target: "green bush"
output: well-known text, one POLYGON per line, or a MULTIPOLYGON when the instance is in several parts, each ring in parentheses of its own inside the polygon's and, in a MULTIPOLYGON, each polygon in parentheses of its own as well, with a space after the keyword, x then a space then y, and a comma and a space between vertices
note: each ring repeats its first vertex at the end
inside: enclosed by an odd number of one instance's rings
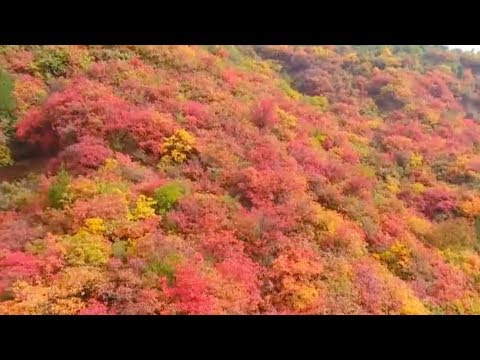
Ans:
POLYGON ((173 208, 173 207, 182 197, 186 195, 187 191, 186 187, 182 184, 178 182, 171 182, 160 187, 155 190, 154 200, 156 201, 156 212, 159 214, 164 214, 173 208))
POLYGON ((95 61, 104 61, 117 60, 124 61, 132 59, 133 54, 121 49, 110 48, 98 47, 93 47, 89 53, 93 57, 95 61))
POLYGON ((15 100, 12 94, 14 87, 14 80, 10 75, 0 68, 0 118, 11 118, 13 112, 15 108, 15 100))
POLYGON ((65 76, 67 72, 69 64, 69 56, 68 52, 64 49, 43 49, 38 53, 34 63, 34 67, 38 69, 42 74, 44 76, 48 78, 53 77, 65 76))
POLYGON ((476 240, 475 231, 476 229, 472 228, 466 219, 462 218, 458 218, 456 219, 451 219, 441 222, 436 225, 431 233, 427 235, 426 240, 431 244, 442 250, 447 248, 454 249, 470 248, 475 245, 476 240))
POLYGON ((128 187, 127 183, 123 182, 108 182, 102 181, 97 183, 97 185, 98 193, 103 195, 114 194, 118 194, 119 192, 123 193, 127 192, 128 188, 128 187))
POLYGON ((172 254, 161 259, 156 259, 148 264, 147 271, 151 272, 157 275, 166 277, 167 281, 169 285, 173 283, 175 274, 175 270, 176 266, 179 262, 179 258, 177 254, 172 254))
POLYGON ((287 80, 282 80, 279 85, 280 89, 282 89, 285 94, 291 98, 295 100, 296 100, 300 99, 302 95, 296 90, 291 86, 291 81, 287 80))
POLYGON ((228 45, 224 47, 228 52, 230 60, 235 64, 240 65, 245 58, 245 54, 243 53, 242 52, 240 46, 228 45))
POLYGON ((23 179, 19 180, 15 182, 4 182, 0 183, 0 210, 10 210, 17 209, 21 207, 26 204, 31 197, 34 196, 37 191, 39 181, 38 176, 32 174, 23 179))
POLYGON ((115 257, 123 261, 124 259, 125 261, 127 250, 127 243, 126 241, 118 240, 120 241, 115 241, 112 245, 112 250, 114 257, 115 257))
POLYGON ((95 266, 100 266, 107 263, 111 252, 110 245, 101 235, 94 235, 84 231, 79 231, 78 233, 72 236, 65 236, 63 239, 63 244, 66 249, 66 260, 69 265, 76 266, 90 265, 95 266))
POLYGON ((66 169, 65 169, 63 165, 58 175, 56 180, 50 187, 48 194, 49 201, 51 206, 56 209, 62 209, 70 197, 69 189, 70 181, 70 177, 66 169))
POLYGON ((0 144, 0 167, 8 166, 13 164, 13 160, 12 158, 10 149, 6 145, 0 144))
POLYGON ((326 111, 328 110, 330 105, 328 100, 329 99, 324 96, 304 96, 303 99, 306 103, 317 107, 322 111, 326 111))
POLYGON ((46 249, 47 249, 47 245, 45 241, 41 239, 37 240, 36 240, 28 242, 25 246, 25 251, 32 254, 37 255, 43 254, 46 249))
POLYGON ((372 99, 367 99, 362 105, 360 109, 360 115, 364 116, 377 117, 379 116, 379 110, 376 104, 372 99))

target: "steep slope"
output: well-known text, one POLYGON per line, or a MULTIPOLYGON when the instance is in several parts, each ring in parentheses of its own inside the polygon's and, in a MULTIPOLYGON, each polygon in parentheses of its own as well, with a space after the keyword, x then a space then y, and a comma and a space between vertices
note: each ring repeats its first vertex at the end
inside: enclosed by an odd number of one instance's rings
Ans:
POLYGON ((449 314, 480 313, 480 157, 479 94, 480 57, 428 46, 9 46, 0 48, 0 176, 7 180, 0 184, 0 314, 14 314, 449 314), (37 168, 37 174, 26 175, 14 162, 37 168))

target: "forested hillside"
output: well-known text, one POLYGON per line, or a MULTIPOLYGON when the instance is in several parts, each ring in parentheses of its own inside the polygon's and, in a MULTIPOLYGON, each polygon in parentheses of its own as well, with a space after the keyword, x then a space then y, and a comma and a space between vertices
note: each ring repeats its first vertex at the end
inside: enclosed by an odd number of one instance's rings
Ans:
POLYGON ((437 46, 276 46, 0 46, 0 314, 480 314, 480 56, 437 46))

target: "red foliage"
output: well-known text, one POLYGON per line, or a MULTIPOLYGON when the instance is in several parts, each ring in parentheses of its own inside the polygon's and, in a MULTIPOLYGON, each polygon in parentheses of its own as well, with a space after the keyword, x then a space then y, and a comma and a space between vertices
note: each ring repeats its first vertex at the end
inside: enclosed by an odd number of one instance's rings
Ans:
POLYGON ((85 136, 80 139, 78 143, 66 147, 50 165, 50 169, 54 170, 58 170, 59 166, 63 163, 68 171, 74 174, 82 174, 89 170, 98 168, 108 158, 113 157, 113 151, 104 145, 103 141, 90 136, 85 136))
POLYGON ((405 226, 404 221, 401 216, 393 213, 389 213, 381 216, 381 229, 387 234, 397 239, 405 230, 405 226))
POLYGON ((205 116, 207 115, 207 110, 206 106, 198 102, 192 101, 188 101, 184 107, 184 111, 186 115, 193 116, 197 118, 197 119, 201 121, 205 120, 205 116))
POLYGON ((105 220, 114 220, 125 219, 127 214, 127 208, 122 195, 99 195, 87 200, 79 200, 74 203, 68 211, 70 213, 70 217, 72 228, 78 230, 79 227, 83 226, 85 219, 90 218, 101 218, 105 220))
POLYGON ((364 260, 366 261, 359 261, 355 266, 355 280, 356 286, 359 292, 359 299, 364 311, 368 314, 383 314, 400 310, 402 304, 397 300, 391 297, 385 284, 382 278, 379 277, 370 261, 364 260))
POLYGON ((297 246, 291 247, 283 248, 278 256, 273 262, 269 274, 270 283, 269 287, 273 304, 281 311, 287 313, 299 313, 312 311, 317 313, 323 310, 323 299, 320 293, 316 290, 318 277, 323 272, 323 265, 316 254, 309 249, 303 248, 297 246), (308 296, 302 294, 306 289, 308 296))
POLYGON ((175 222, 178 227, 183 233, 187 234, 215 232, 227 229, 231 227, 229 215, 233 215, 226 205, 219 200, 212 197, 208 198, 196 199, 192 197, 187 197, 179 201, 178 210, 173 211, 167 216, 170 220, 175 222))
POLYGON ((90 299, 87 304, 86 307, 82 309, 79 313, 79 315, 108 315, 109 313, 108 308, 102 303, 95 299, 90 299))
POLYGON ((432 285, 427 288, 427 294, 431 297, 433 301, 440 304, 454 301, 454 300, 462 298, 469 289, 468 281, 463 273, 457 269, 442 262, 440 262, 436 265, 435 274, 436 280, 432 285))
POLYGON ((207 280, 200 274, 195 266, 191 264, 188 264, 177 270, 175 284, 172 288, 168 288, 165 290, 167 295, 173 303, 178 313, 185 314, 212 314, 214 307, 214 299, 209 292, 209 288, 207 280))
POLYGON ((39 274, 40 268, 38 260, 35 256, 24 253, 24 252, 17 251, 9 253, 0 260, 0 267, 3 268, 2 274, 4 275, 11 274, 20 277, 24 276, 27 277, 31 277, 39 274))
POLYGON ((21 250, 27 242, 42 237, 44 234, 44 230, 40 227, 34 227, 27 221, 23 219, 18 219, 17 216, 6 216, 2 217, 0 214, 0 243, 3 249, 7 249, 12 251, 21 250))
POLYGON ((92 81, 80 78, 75 80, 66 90, 52 94, 45 104, 28 112, 17 124, 17 136, 21 139, 40 146, 44 150, 52 148, 59 144, 68 144, 71 137, 81 138, 85 136, 90 136, 108 140, 113 136, 121 136, 130 135, 139 145, 143 149, 157 155, 159 151, 158 147, 165 136, 172 135, 174 128, 174 120, 145 109, 137 109, 114 95, 110 88, 92 81))
POLYGON ((388 74, 384 72, 376 72, 378 73, 374 74, 369 83, 367 86, 367 89, 369 93, 375 95, 380 93, 380 89, 388 84, 393 81, 393 77, 388 74))
POLYGON ((128 223, 122 226, 117 227, 114 231, 115 235, 122 239, 136 239, 141 238, 145 236, 154 232, 158 228, 159 222, 159 217, 151 217, 146 219, 132 223, 128 223))
POLYGON ((350 222, 346 222, 345 224, 340 225, 333 234, 329 234, 322 239, 320 245, 322 249, 327 249, 333 252, 339 252, 357 254, 362 249, 364 244, 365 236, 364 232, 354 223, 350 222))
POLYGON ((206 236, 202 239, 202 247, 207 254, 211 256, 218 261, 220 261, 238 256, 240 257, 243 254, 244 244, 239 240, 230 232, 222 231, 217 233, 206 236))
POLYGON ((455 194, 447 188, 435 187, 436 188, 431 188, 426 191, 423 196, 423 202, 421 205, 421 209, 425 214, 428 217, 432 219, 439 215, 449 215, 457 206, 455 194))
POLYGON ((262 99, 256 106, 253 111, 252 118, 253 123, 258 127, 262 129, 265 128, 270 128, 274 126, 279 120, 275 111, 276 107, 272 99, 262 99))
POLYGON ((373 186, 372 181, 364 176, 359 175, 355 175, 348 180, 343 189, 345 194, 349 195, 353 195, 361 197, 365 199, 369 198, 373 186))
POLYGON ((27 113, 27 114, 21 121, 17 123, 17 128, 16 132, 18 139, 25 140, 31 144, 38 144, 42 150, 46 152, 57 148, 59 140, 57 135, 53 129, 44 121, 44 116, 41 111, 37 109, 33 109, 27 113))
POLYGON ((225 82, 229 84, 231 86, 235 88, 239 80, 239 77, 236 70, 232 69, 226 69, 222 74, 222 76, 225 82))
POLYGON ((275 171, 271 169, 264 169, 260 171, 253 167, 249 167, 239 173, 237 177, 236 187, 241 194, 244 201, 254 206, 259 206, 271 204, 279 205, 287 203, 297 193, 304 193, 307 184, 303 178, 285 169, 275 171))
POLYGON ((35 256, 18 251, 13 252, 7 252, 4 256, 0 258, 0 295, 16 280, 27 280, 35 278, 41 275, 42 268, 39 260, 35 256))
POLYGON ((13 71, 20 72, 30 72, 30 67, 33 61, 34 55, 31 51, 22 50, 20 51, 7 51, 6 54, 7 60, 9 63, 10 67, 13 71))
POLYGON ((145 195, 149 197, 153 197, 154 194, 156 189, 161 186, 165 184, 167 180, 157 174, 156 174, 147 178, 143 181, 135 186, 134 188, 135 192, 138 192, 145 195))
POLYGON ((413 265, 415 271, 424 275, 416 278, 412 283, 412 288, 419 298, 427 300, 438 305, 445 305, 463 298, 472 290, 471 285, 462 271, 445 262, 435 251, 418 244, 415 248, 416 260, 413 265))
POLYGON ((157 289, 149 288, 140 290, 135 299, 127 304, 122 310, 122 314, 133 315, 156 315, 161 314, 164 306, 161 295, 157 289))
POLYGON ((247 286, 248 291, 251 296, 259 297, 259 283, 258 278, 259 266, 255 264, 252 260, 245 256, 238 256, 225 260, 217 265, 217 268, 222 275, 226 277, 242 283, 247 286))

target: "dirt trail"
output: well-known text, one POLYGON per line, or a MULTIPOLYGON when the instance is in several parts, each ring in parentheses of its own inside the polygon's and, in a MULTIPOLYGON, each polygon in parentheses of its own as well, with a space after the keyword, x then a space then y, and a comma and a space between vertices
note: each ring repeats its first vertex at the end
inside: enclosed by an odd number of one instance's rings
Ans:
POLYGON ((42 173, 45 168, 49 158, 45 157, 41 157, 39 158, 32 158, 18 161, 11 166, 4 167, 0 167, 0 182, 5 181, 10 182, 24 177, 30 173, 42 173))

